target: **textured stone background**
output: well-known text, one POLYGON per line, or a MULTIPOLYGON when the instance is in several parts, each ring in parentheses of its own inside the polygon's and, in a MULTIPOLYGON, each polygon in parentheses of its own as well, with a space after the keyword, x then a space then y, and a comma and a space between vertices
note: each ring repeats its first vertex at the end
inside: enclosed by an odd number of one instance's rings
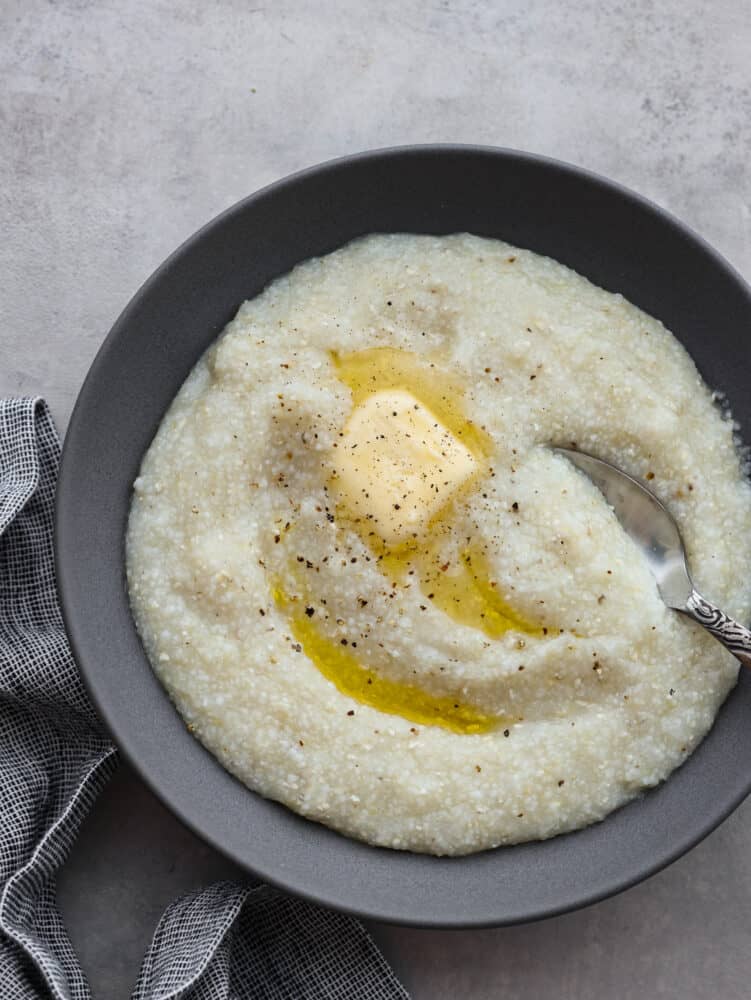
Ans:
MULTIPOLYGON (((362 148, 434 140, 490 143, 550 154, 608 174, 673 210, 719 248, 747 277, 751 276, 751 188, 746 167, 751 159, 751 18, 747 0, 633 0, 629 3, 465 0, 242 3, 238 0, 98 0, 0 0, 0 394, 45 394, 63 429, 80 383, 104 335, 135 289, 182 239, 233 201, 292 170, 362 148)), ((590 909, 536 925, 479 932, 430 932, 374 926, 374 932, 417 1000, 504 998, 508 1000, 646 1000, 661 998, 741 1000, 751 991, 751 802, 691 854, 644 885, 590 909)), ((175 894, 232 870, 228 864, 183 829, 124 767, 98 804, 60 880, 61 904, 97 997, 126 998, 160 911, 175 894)))

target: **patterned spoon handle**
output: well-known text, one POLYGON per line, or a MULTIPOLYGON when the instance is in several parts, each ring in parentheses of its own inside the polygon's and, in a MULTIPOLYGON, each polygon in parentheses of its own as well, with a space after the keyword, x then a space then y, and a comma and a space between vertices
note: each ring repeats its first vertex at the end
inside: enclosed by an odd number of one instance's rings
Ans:
POLYGON ((683 611, 704 627, 717 639, 744 665, 751 667, 751 631, 724 613, 701 596, 695 589, 688 599, 683 611))

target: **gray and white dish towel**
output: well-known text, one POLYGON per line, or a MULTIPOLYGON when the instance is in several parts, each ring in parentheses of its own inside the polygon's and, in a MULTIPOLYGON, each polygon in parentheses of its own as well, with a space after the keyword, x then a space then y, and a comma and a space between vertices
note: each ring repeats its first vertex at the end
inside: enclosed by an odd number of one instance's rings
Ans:
MULTIPOLYGON (((59 440, 46 404, 38 399, 0 400, 0 997, 4 1000, 89 1000, 89 987, 71 945, 56 904, 55 876, 70 850, 83 819, 117 765, 117 753, 92 708, 79 677, 67 640, 56 595, 53 553, 54 494, 60 454, 59 440)), ((264 885, 224 882, 197 891, 174 902, 163 915, 141 969, 132 1000, 373 1000, 408 1000, 408 996, 363 927, 355 920, 286 896, 264 885)))

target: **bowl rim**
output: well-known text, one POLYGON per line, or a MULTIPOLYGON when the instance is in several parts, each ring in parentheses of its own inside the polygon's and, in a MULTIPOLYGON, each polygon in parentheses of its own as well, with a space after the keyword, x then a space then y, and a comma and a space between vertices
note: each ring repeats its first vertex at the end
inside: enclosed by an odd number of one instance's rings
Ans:
MULTIPOLYGON (((83 665, 86 661, 79 626, 79 617, 72 594, 74 573, 72 555, 66 549, 66 526, 78 486, 70 455, 96 391, 99 375, 142 299, 160 283, 173 264, 230 218, 241 215, 253 204, 308 179, 355 163, 419 154, 476 154, 540 166, 581 179, 640 207, 687 239, 725 271, 745 292, 751 311, 751 289, 737 269, 698 233, 660 205, 620 183, 589 169, 551 157, 507 147, 467 143, 421 143, 372 148, 330 159, 296 171, 270 183, 227 207, 182 241, 136 290, 98 349, 77 396, 63 444, 56 498, 54 547, 59 600, 70 645, 86 690, 123 757, 159 800, 190 830, 240 867, 292 895, 356 916, 400 925, 434 929, 483 928, 535 922, 586 907, 628 889, 670 865, 716 829, 751 792, 751 770, 745 785, 723 801, 722 808, 676 839, 648 865, 638 866, 618 880, 608 879, 579 896, 533 910, 496 917, 462 915, 452 918, 404 914, 393 909, 350 905, 336 893, 306 890, 277 870, 254 866, 196 821, 171 792, 151 774, 140 759, 137 743, 111 712, 96 678, 96 672, 83 665)), ((463 858, 435 858, 440 863, 459 863, 463 858)), ((639 804, 637 798, 620 809, 639 804)), ((552 838, 559 841, 575 833, 552 838)))

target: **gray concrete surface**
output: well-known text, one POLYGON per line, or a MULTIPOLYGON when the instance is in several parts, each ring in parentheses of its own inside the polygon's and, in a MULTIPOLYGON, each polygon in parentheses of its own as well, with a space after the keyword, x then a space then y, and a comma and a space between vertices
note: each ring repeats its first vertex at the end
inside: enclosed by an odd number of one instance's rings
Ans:
MULTIPOLYGON (((751 60, 751 18, 746 0, 633 0, 629 3, 484 0, 305 2, 82 0, 0 0, 0 394, 40 393, 48 398, 63 429, 80 383, 101 340, 132 293, 169 251, 208 218, 250 191, 294 169, 358 149, 400 143, 445 140, 509 145, 560 157, 603 172, 651 197, 687 220, 751 278, 751 60)), ((751 996, 751 807, 749 802, 699 848, 651 881, 593 908, 540 924, 504 930, 438 933, 377 926, 372 929, 417 1000, 504 998, 508 1000, 650 1000, 654 998, 737 1000, 751 996)), ((126 998, 159 913, 175 894, 232 871, 227 863, 182 828, 125 768, 98 802, 60 879, 61 905, 97 998, 126 998)))

